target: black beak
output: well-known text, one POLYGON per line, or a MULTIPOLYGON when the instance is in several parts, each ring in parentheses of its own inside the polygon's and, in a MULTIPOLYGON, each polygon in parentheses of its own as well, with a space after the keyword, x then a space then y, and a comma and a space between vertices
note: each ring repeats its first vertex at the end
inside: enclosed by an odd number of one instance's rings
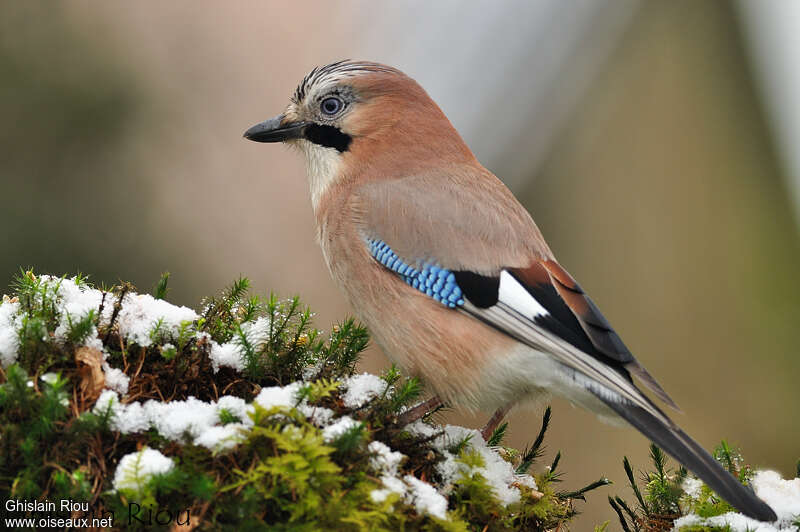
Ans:
POLYGON ((249 140, 260 142, 281 142, 293 139, 303 138, 308 122, 284 122, 285 118, 282 114, 253 126, 246 131, 243 136, 249 140))

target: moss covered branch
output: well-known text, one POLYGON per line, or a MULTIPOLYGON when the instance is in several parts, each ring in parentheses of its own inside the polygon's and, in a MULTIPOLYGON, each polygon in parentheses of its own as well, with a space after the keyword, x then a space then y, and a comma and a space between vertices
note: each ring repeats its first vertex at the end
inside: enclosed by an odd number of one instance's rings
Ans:
POLYGON ((122 529, 183 524, 199 530, 238 529, 311 530, 552 530, 569 523, 586 491, 608 483, 604 478, 580 489, 560 490, 559 459, 533 474, 550 417, 548 409, 539 438, 524 452, 502 446, 505 424, 486 444, 475 430, 438 424, 435 412, 406 425, 401 414, 421 399, 423 384, 392 367, 379 376, 355 373, 356 362, 369 341, 367 331, 352 319, 338 324, 327 335, 312 327, 312 313, 296 299, 249 296, 249 281, 240 278, 220 295, 203 300, 199 311, 166 303, 168 275, 159 280, 152 295, 139 294, 128 284, 98 290, 81 277, 66 279, 26 272, 18 277, 0 307, 0 494, 21 504, 5 512, 4 519, 35 519, 34 527, 66 519, 91 527, 109 526, 122 529), (61 500, 78 504, 62 510, 61 500))

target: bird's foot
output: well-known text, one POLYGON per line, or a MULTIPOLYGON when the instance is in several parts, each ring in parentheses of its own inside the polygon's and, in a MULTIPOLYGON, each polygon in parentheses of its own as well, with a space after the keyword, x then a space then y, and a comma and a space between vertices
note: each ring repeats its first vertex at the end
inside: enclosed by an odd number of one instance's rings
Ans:
POLYGON ((429 412, 434 410, 443 404, 442 400, 437 396, 435 396, 430 399, 421 403, 406 411, 398 417, 398 425, 403 426, 407 425, 425 416, 429 412))
POLYGON ((488 421, 481 430, 481 434, 484 440, 488 442, 494 432, 503 420, 512 406, 508 405, 497 410, 488 421))

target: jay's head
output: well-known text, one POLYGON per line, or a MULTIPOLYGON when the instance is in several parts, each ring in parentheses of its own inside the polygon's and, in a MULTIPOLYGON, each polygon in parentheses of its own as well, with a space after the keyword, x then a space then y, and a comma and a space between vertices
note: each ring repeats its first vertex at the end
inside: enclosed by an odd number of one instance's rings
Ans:
POLYGON ((245 138, 259 142, 282 142, 299 147, 306 156, 313 193, 316 179, 322 187, 343 173, 358 174, 360 169, 377 166, 384 177, 404 171, 412 171, 411 167, 434 161, 441 163, 475 159, 443 113, 417 82, 396 69, 382 64, 369 62, 339 61, 313 70, 302 79, 291 98, 291 102, 282 114, 253 126, 244 133, 245 138))

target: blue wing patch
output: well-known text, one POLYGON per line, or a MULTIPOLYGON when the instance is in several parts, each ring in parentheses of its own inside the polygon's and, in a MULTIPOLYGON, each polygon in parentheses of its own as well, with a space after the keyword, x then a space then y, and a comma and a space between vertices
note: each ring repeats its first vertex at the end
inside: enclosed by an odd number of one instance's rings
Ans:
POLYGON ((462 291, 456 282, 455 275, 447 269, 441 268, 433 264, 423 264, 418 269, 406 263, 396 255, 384 241, 375 239, 366 239, 371 255, 381 264, 388 269, 396 273, 408 284, 452 309, 464 304, 462 291))

